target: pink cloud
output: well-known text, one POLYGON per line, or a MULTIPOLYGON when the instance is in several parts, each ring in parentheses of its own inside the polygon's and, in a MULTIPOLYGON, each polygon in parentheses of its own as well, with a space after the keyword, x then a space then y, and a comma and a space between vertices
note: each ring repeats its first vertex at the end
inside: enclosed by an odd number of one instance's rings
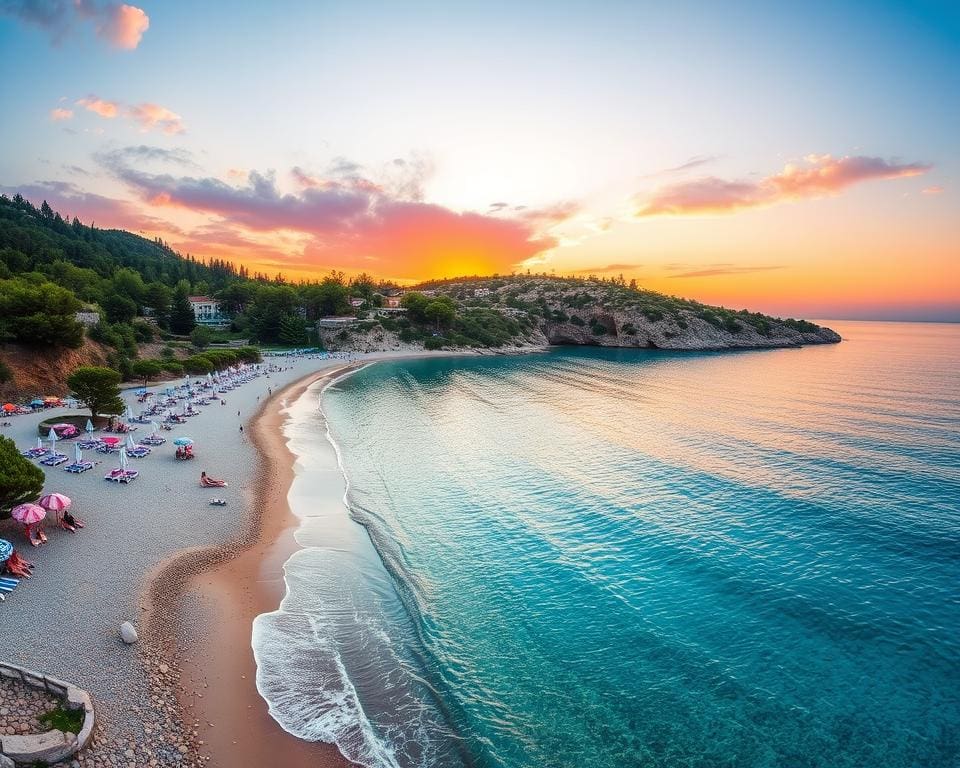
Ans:
POLYGON ((141 132, 147 132, 156 127, 166 134, 171 135, 185 132, 181 117, 167 108, 153 103, 143 103, 129 108, 125 113, 140 126, 141 132))
POLYGON ((40 181, 32 184, 13 187, 0 187, 0 191, 10 194, 19 193, 34 203, 44 199, 67 220, 77 217, 86 224, 96 223, 99 228, 121 228, 136 232, 141 231, 152 233, 175 233, 180 231, 178 227, 165 220, 146 214, 131 202, 107 197, 84 191, 73 183, 58 181, 40 181))
POLYGON ((802 164, 787 164, 781 172, 758 181, 733 181, 710 177, 660 187, 650 196, 641 200, 637 216, 708 214, 726 213, 741 209, 773 205, 784 201, 816 198, 835 195, 853 185, 872 180, 882 180, 918 176, 930 170, 931 166, 917 163, 900 164, 873 157, 852 157, 834 158, 829 155, 809 155, 802 164))
POLYGON ((932 185, 921 190, 921 193, 925 195, 937 195, 942 194, 945 190, 943 186, 939 185, 932 185))
POLYGON ((97 34, 115 47, 126 50, 135 49, 139 44, 150 23, 149 18, 143 10, 137 7, 125 4, 107 6, 101 13, 101 21, 97 28, 97 34))
POLYGON ((137 47, 149 26, 149 17, 141 8, 117 2, 104 2, 100 0, 4 0, 0 5, 0 12, 46 31, 54 44, 58 45, 73 32, 78 25, 88 21, 94 25, 97 36, 106 41, 112 46, 124 50, 131 50, 137 47))
POLYGON ((72 119, 75 113, 71 110, 66 108, 55 108, 50 111, 50 119, 55 122, 64 121, 72 119))
POLYGON ((543 235, 538 226, 542 219, 554 220, 560 213, 552 210, 540 216, 511 218, 456 211, 417 200, 398 197, 368 179, 319 179, 299 170, 301 189, 295 194, 281 192, 276 185, 275 175, 250 171, 247 184, 239 187, 211 177, 178 177, 167 174, 149 174, 128 164, 116 153, 101 158, 105 165, 144 201, 158 207, 172 206, 219 216, 221 225, 265 233, 291 231, 310 236, 304 253, 289 256, 289 266, 308 270, 318 265, 372 270, 383 276, 400 278, 507 271, 557 245, 553 238, 543 235))
POLYGON ((127 106, 117 101, 112 101, 100 98, 95 95, 90 95, 75 101, 77 105, 106 119, 113 119, 119 117, 127 118, 137 124, 143 133, 157 129, 168 135, 184 133, 185 129, 181 116, 166 107, 154 103, 146 102, 131 106, 127 106))
POLYGON ((112 119, 117 117, 120 112, 120 107, 119 103, 101 99, 93 94, 75 101, 77 105, 106 119, 112 119))

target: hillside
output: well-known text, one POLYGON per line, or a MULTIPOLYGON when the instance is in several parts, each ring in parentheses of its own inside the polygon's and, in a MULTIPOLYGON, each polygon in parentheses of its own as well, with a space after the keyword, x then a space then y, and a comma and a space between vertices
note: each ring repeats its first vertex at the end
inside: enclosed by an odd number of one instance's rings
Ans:
POLYGON ((421 284, 404 296, 407 317, 371 317, 353 329, 326 334, 325 342, 339 349, 392 349, 404 344, 434 348, 457 347, 538 347, 562 344, 680 350, 714 350, 788 347, 839 342, 841 337, 831 330, 803 320, 776 318, 745 310, 735 311, 631 287, 616 281, 516 275, 507 277, 459 279, 421 284))

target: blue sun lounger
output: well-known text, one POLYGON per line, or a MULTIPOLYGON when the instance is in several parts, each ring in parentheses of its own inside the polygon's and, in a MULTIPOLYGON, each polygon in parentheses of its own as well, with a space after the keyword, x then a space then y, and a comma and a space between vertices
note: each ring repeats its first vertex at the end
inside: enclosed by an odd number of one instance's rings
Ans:
POLYGON ((19 583, 19 579, 8 577, 0 577, 0 601, 4 600, 6 595, 13 591, 19 583))

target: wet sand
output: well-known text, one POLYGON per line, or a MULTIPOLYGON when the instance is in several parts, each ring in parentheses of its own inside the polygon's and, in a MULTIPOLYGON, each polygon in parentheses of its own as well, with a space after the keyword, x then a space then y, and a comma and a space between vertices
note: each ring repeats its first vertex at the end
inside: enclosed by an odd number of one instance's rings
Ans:
POLYGON ((285 387, 264 403, 246 430, 261 456, 257 480, 247 502, 253 512, 249 526, 236 543, 211 550, 184 552, 163 566, 152 581, 151 596, 154 617, 176 612, 175 625, 189 624, 197 642, 180 645, 172 637, 165 637, 160 621, 151 621, 148 629, 176 661, 182 675, 178 693, 188 726, 192 723, 203 751, 211 756, 208 765, 237 768, 274 765, 289 768, 338 768, 351 765, 332 744, 306 742, 287 733, 274 721, 256 687, 256 666, 251 643, 251 627, 256 616, 276 609, 284 595, 283 564, 298 546, 293 535, 300 521, 290 512, 287 495, 294 476, 294 460, 282 431, 285 405, 295 402, 313 382, 339 375, 353 366, 341 365, 310 375, 285 387))

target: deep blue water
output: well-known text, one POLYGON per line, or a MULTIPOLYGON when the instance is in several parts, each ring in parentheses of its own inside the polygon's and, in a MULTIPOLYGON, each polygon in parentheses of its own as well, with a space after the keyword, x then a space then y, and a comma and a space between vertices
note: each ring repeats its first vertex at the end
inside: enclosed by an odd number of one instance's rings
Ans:
MULTIPOLYGON (((286 567, 290 593, 282 610, 257 626, 262 689, 284 727, 306 738, 336 739, 346 754, 368 765, 612 768, 624 766, 943 767, 960 765, 960 326, 837 322, 844 344, 795 350, 701 354, 573 348, 527 357, 431 359, 376 364, 326 390, 322 403, 349 479, 350 528, 299 552, 286 567)), ((304 433, 324 441, 322 421, 312 408, 298 417, 304 433)))

